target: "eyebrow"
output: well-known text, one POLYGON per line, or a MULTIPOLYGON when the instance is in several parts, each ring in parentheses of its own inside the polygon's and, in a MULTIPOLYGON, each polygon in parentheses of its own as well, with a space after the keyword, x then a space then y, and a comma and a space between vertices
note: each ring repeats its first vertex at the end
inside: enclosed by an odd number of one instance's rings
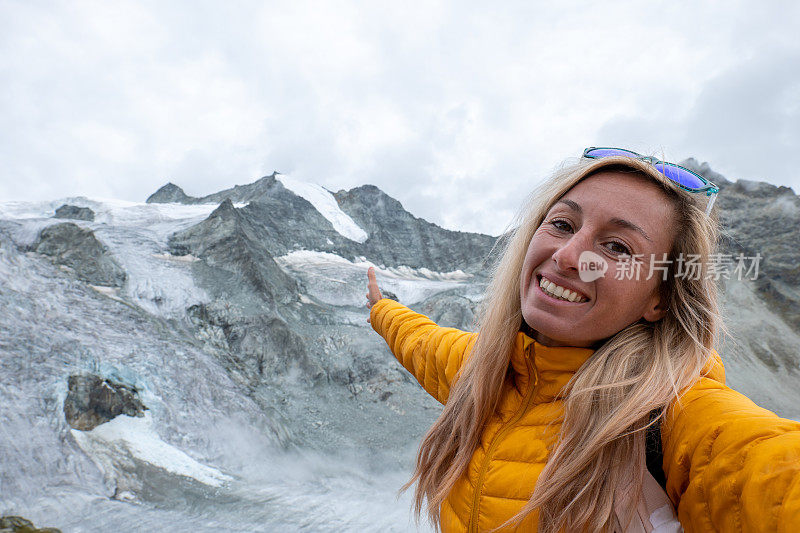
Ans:
MULTIPOLYGON (((615 218, 610 219, 609 223, 616 226, 633 230, 641 234, 646 239, 651 242, 653 241, 642 228, 635 224, 627 220, 615 217, 615 218)), ((584 213, 580 205, 572 200, 568 199, 560 199, 555 203, 562 203, 573 209, 575 211, 581 214, 584 213)))

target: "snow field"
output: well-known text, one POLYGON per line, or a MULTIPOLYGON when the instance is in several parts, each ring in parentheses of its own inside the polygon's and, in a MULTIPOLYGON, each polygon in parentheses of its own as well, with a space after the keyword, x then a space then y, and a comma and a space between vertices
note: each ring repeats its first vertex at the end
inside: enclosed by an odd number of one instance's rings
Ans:
POLYGON ((366 272, 369 267, 374 267, 380 288, 395 293, 404 304, 413 304, 422 301, 435 294, 461 286, 471 277, 459 270, 447 273, 434 272, 424 268, 418 269, 402 266, 396 268, 379 266, 361 257, 355 263, 333 253, 304 250, 298 250, 277 258, 276 262, 292 275, 301 279, 309 290, 309 295, 327 304, 339 306, 353 306, 360 307, 364 305, 367 279, 366 272))
POLYGON ((144 417, 132 417, 121 414, 108 422, 99 425, 90 431, 70 430, 73 436, 84 451, 97 462, 101 469, 108 468, 108 464, 118 463, 130 456, 174 474, 192 478, 204 484, 217 487, 232 479, 218 470, 198 462, 177 448, 162 441, 152 427, 152 419, 149 412, 145 412, 144 417))
POLYGON ((368 234, 348 215, 341 210, 333 195, 321 186, 284 175, 277 175, 277 179, 289 190, 308 201, 329 221, 337 232, 349 239, 359 243, 363 242, 368 238, 368 234))

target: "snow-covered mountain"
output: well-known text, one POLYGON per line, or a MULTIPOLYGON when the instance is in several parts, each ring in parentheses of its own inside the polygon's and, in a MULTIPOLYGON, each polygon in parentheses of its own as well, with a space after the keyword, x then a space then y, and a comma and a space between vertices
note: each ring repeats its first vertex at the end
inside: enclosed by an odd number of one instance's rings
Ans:
MULTIPOLYGON (((396 491, 408 479, 419 439, 441 409, 396 362, 383 341, 368 327, 364 302, 366 268, 376 266, 382 289, 442 324, 470 329, 483 291, 495 237, 447 230, 415 217, 374 185, 335 192, 278 173, 201 198, 188 197, 177 185, 167 184, 142 203, 80 197, 49 202, 0 202, 0 437, 0 514, 16 514, 70 531, 135 530, 206 531, 411 531, 409 492, 397 502, 396 491)), ((788 417, 799 418, 797 302, 800 284, 791 260, 797 249, 798 198, 789 190, 744 182, 731 183, 716 175, 723 188, 719 202, 727 229, 725 249, 764 254, 764 282, 727 282, 726 309, 731 334, 721 349, 730 382, 762 405, 788 417)), ((691 160, 700 172, 714 172, 691 160)))

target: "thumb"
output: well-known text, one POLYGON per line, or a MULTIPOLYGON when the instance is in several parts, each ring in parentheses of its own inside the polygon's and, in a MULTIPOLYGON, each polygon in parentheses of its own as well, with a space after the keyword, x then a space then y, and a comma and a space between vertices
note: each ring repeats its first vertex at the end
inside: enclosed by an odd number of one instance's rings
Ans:
POLYGON ((382 298, 381 292, 380 292, 375 274, 374 267, 369 267, 367 272, 368 280, 368 299, 371 305, 375 303, 382 298))

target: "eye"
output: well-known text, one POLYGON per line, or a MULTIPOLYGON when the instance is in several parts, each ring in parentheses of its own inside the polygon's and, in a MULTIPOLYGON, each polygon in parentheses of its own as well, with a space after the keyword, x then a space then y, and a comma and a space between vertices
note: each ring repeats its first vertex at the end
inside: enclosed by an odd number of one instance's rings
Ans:
POLYGON ((572 231, 572 226, 568 221, 561 219, 554 219, 549 222, 556 230, 562 231, 572 231))
POLYGON ((624 244, 618 241, 610 241, 607 243, 607 247, 612 253, 620 255, 631 255, 630 249, 624 244))

